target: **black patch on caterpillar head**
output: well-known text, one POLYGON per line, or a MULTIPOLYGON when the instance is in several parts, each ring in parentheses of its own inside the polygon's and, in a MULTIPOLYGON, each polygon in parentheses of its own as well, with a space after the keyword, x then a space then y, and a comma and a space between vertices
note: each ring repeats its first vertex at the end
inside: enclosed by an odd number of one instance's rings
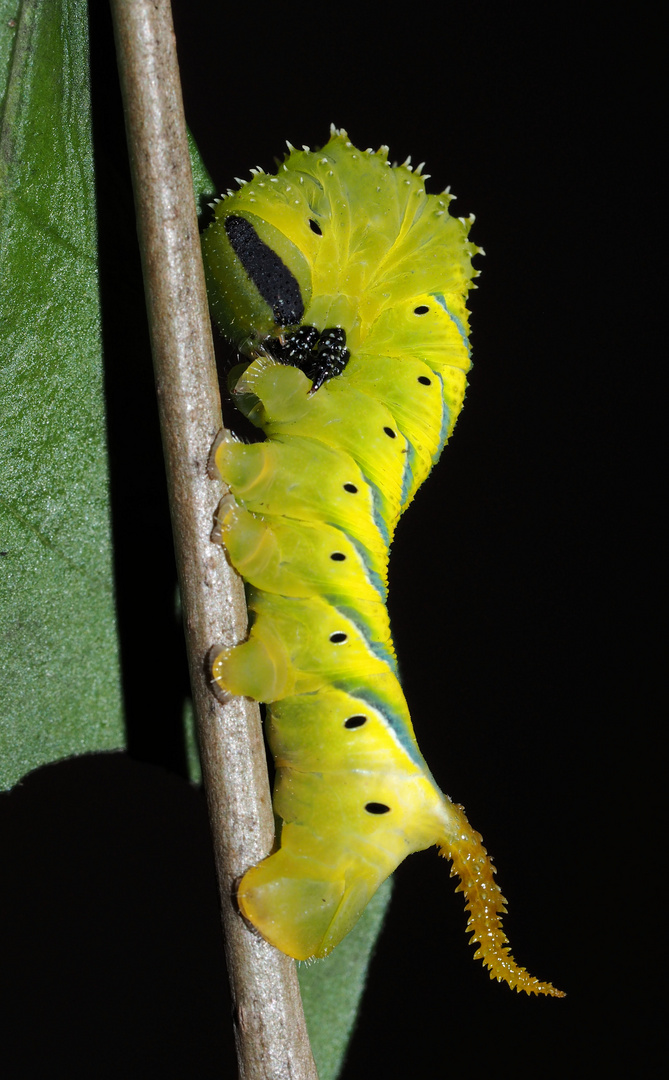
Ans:
POLYGON ((231 245, 248 276, 271 309, 277 326, 289 326, 300 322, 304 315, 304 306, 299 285, 293 274, 274 251, 259 237, 251 223, 239 216, 232 215, 225 218, 225 230, 231 245))
POLYGON ((312 381, 311 395, 321 387, 325 381, 342 373, 350 356, 350 352, 346 347, 346 331, 339 327, 327 328, 320 333, 314 326, 304 325, 285 337, 284 341, 273 344, 272 353, 279 362, 297 367, 312 381))
POLYGON ((385 804, 377 802, 370 802, 365 805, 365 810, 372 814, 384 814, 390 811, 390 807, 385 804))

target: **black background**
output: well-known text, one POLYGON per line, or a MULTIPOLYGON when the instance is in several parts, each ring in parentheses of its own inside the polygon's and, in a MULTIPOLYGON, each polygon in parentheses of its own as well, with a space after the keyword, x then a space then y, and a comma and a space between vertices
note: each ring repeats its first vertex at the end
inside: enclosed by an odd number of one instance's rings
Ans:
MULTIPOLYGON (((651 567, 657 488, 647 436, 660 421, 661 396, 649 379, 662 354, 648 317, 661 301, 651 261, 658 242, 652 171, 658 76, 653 27, 633 14, 621 25, 604 5, 572 10, 544 5, 406 5, 401 13, 344 6, 245 5, 179 0, 174 5, 187 117, 209 170, 222 189, 257 163, 269 169, 285 143, 320 145, 334 121, 362 148, 388 142, 393 160, 427 161, 431 191, 452 185, 458 214, 477 213, 472 238, 488 252, 471 302, 474 362, 465 408, 442 460, 400 525, 391 561, 391 620, 419 742, 437 780, 467 811, 494 858, 511 909, 505 924, 518 962, 568 992, 567 1000, 529 999, 490 982, 465 940, 462 902, 434 851, 404 862, 343 1077, 482 1076, 646 1075, 653 1072, 663 914, 659 859, 650 844, 661 797, 648 740, 660 719, 652 681, 660 590, 651 567)), ((174 571, 109 18, 104 5, 93 4, 92 51, 114 519, 129 753, 80 759, 38 770, 1 803, 9 851, 7 941, 2 950, 16 1021, 9 1024, 11 1075, 214 1077, 235 1075, 213 873, 202 796, 185 782, 179 710, 187 680, 180 629, 174 617, 174 571)))

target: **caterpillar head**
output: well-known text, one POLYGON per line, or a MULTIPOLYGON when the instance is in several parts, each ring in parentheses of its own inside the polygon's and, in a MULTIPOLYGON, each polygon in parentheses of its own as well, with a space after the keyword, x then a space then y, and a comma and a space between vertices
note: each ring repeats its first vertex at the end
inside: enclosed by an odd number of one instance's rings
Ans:
POLYGON ((466 239, 472 219, 453 218, 448 211, 450 194, 426 195, 424 178, 407 164, 390 167, 387 149, 360 151, 351 144, 345 131, 333 131, 330 140, 320 151, 290 149, 276 176, 252 169, 252 179, 215 204, 215 219, 203 235, 204 262, 213 312, 224 335, 245 355, 255 355, 257 345, 270 337, 281 339, 296 327, 341 328, 352 353, 363 343, 379 317, 416 297, 411 310, 424 304, 424 296, 446 296, 449 308, 466 320, 464 298, 474 275, 470 258, 478 249, 466 239))

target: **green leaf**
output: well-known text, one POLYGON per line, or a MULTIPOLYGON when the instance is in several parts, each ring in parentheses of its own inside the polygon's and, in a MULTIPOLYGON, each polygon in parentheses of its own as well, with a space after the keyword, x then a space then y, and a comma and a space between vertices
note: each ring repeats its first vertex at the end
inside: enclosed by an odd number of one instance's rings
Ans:
POLYGON ((124 734, 113 584, 98 283, 95 199, 90 107, 86 0, 22 0, 16 30, 3 22, 2 58, 9 56, 8 33, 15 34, 0 136, 0 270, 3 282, 0 298, 0 400, 2 432, 0 451, 0 602, 3 611, 0 644, 0 675, 4 702, 0 725, 0 787, 9 787, 30 769, 69 755, 123 746, 124 734))
POLYGON ((13 49, 21 4, 21 0, 0 0, 0 117, 2 114, 12 58, 13 49))
POLYGON ((209 202, 217 196, 217 191, 213 181, 203 161, 191 132, 187 129, 187 134, 195 199, 198 217, 202 218, 209 202))
POLYGON ((387 879, 371 900, 359 922, 349 934, 326 959, 308 965, 298 965, 298 975, 309 1036, 320 1080, 335 1080, 339 1076, 354 1027, 367 976, 367 971, 385 916, 392 892, 392 879, 387 879))
MULTIPOLYGON (((93 157, 90 108, 86 0, 0 0, 0 92, 4 92, 0 151, 0 323, 2 346, 0 357, 0 602, 2 609, 0 660, 3 712, 0 718, 0 788, 9 787, 32 768, 70 755, 124 746, 124 733, 113 585, 93 157)), ((329 958, 299 972, 309 1027, 321 1080, 337 1077, 355 1021, 369 961, 390 895, 389 881, 376 895, 357 927, 329 958)), ((191 163, 199 210, 216 191, 191 138, 191 163)), ((191 773, 197 774, 197 748, 190 712, 185 714, 191 773)))

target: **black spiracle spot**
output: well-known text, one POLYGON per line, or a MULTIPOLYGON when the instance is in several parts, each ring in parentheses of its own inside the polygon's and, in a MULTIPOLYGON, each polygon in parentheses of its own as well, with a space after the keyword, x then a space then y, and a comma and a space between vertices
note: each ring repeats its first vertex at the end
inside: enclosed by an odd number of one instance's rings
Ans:
POLYGON ((358 492, 357 486, 351 483, 345 483, 343 486, 344 490, 348 492, 353 494, 358 492))
POLYGON ((365 809, 368 813, 380 815, 390 812, 390 808, 388 805, 378 802, 370 802, 365 805, 365 809))
POLYGON ((363 714, 357 714, 347 718, 344 722, 344 727, 350 730, 356 729, 362 726, 366 723, 368 718, 363 714))
POLYGON ((396 438, 396 432, 391 428, 387 426, 385 426, 383 430, 385 434, 389 437, 393 439, 396 438))
POLYGON ((430 309, 428 305, 420 305, 414 309, 414 314, 420 316, 428 313, 430 309))
POLYGON ((342 562, 346 560, 346 555, 341 552, 336 551, 330 554, 330 559, 337 562, 342 562))
POLYGON ((330 635, 329 639, 332 644, 340 644, 346 642, 349 636, 344 632, 335 632, 330 635))
POLYGON ((431 379, 425 376, 419 376, 417 380, 420 384, 427 386, 431 385, 432 383, 431 379))
POLYGON ((309 226, 312 231, 317 235, 322 236, 322 231, 318 222, 313 219, 309 219, 309 226))

